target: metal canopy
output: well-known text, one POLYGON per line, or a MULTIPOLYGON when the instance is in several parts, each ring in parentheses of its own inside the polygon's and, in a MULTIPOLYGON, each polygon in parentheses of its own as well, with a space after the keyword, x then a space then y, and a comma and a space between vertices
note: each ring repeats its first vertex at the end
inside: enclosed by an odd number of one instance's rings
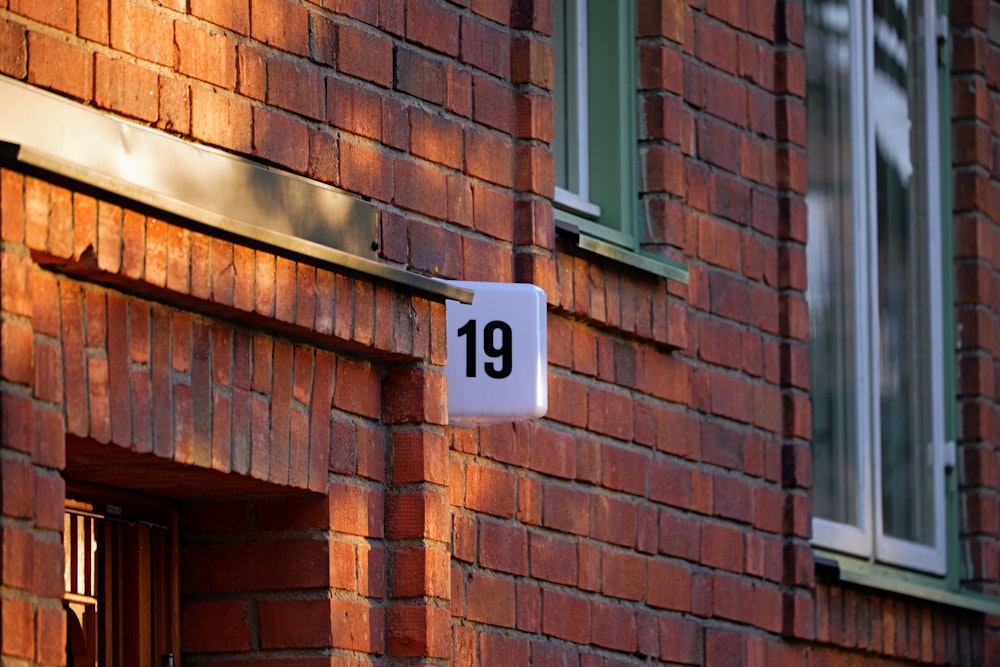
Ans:
POLYGON ((131 123, 0 75, 0 143, 7 144, 0 157, 75 181, 188 221, 322 264, 339 267, 404 285, 437 300, 452 299, 471 303, 472 292, 376 260, 378 232, 377 210, 374 205, 331 186, 208 147, 183 140, 154 129, 131 123))

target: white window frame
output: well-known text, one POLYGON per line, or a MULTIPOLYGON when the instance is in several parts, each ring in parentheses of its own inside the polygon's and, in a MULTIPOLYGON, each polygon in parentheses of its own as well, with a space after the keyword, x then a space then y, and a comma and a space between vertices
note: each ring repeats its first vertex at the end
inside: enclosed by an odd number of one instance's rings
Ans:
POLYGON ((853 183, 853 216, 854 238, 865 242, 855 244, 853 257, 856 270, 854 287, 856 356, 854 364, 858 385, 855 397, 859 509, 857 526, 813 517, 813 543, 817 546, 936 575, 944 575, 947 568, 945 478, 946 453, 944 387, 944 349, 942 287, 940 162, 936 27, 937 11, 933 0, 923 0, 926 25, 924 30, 926 103, 927 154, 916 159, 927 159, 928 267, 925 278, 929 282, 930 374, 933 387, 931 411, 933 485, 935 518, 933 547, 885 535, 883 527, 880 406, 877 391, 880 363, 877 341, 879 322, 878 274, 875 171, 876 167, 874 108, 879 96, 866 92, 874 78, 873 9, 869 2, 849 0, 850 25, 862 27, 850 30, 850 70, 852 92, 851 131, 854 137, 864 137, 864 142, 853 142, 852 167, 855 174, 862 174, 853 183))

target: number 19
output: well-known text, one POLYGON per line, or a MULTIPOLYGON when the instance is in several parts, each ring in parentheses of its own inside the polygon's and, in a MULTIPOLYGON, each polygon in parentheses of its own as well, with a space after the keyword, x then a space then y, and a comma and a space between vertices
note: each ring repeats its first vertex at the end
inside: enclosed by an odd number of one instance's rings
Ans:
MULTIPOLYGON (((513 351, 512 332, 510 325, 502 321, 495 320, 487 323, 483 330, 483 344, 484 352, 488 358, 499 360, 499 364, 495 362, 484 362, 484 370, 489 377, 496 379, 502 379, 508 377, 512 371, 512 355, 513 351), (500 340, 499 346, 496 341, 498 332, 500 340)), ((466 377, 476 377, 477 367, 477 323, 476 319, 471 319, 456 331, 459 337, 467 337, 466 350, 466 377)))

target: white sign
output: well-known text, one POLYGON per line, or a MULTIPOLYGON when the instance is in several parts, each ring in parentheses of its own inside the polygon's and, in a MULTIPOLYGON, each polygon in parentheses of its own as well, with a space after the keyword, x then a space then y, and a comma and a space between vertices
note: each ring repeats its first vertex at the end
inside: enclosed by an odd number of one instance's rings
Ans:
POLYGON ((447 339, 447 361, 445 372, 448 382, 448 406, 450 421, 461 424, 520 420, 542 417, 547 409, 547 354, 546 299, 544 291, 537 286, 517 283, 453 282, 457 286, 474 291, 473 304, 465 304, 452 300, 446 301, 447 339))

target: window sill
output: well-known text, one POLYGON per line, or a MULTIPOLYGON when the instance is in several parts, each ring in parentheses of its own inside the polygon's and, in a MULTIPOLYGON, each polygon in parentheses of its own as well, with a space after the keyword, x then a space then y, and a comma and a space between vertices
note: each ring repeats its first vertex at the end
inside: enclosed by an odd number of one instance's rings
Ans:
POLYGON ((842 583, 918 599, 991 615, 1000 615, 1000 597, 995 597, 972 591, 946 588, 944 580, 938 580, 933 577, 903 571, 820 550, 814 550, 817 579, 827 583, 842 583))
POLYGON ((659 276, 685 284, 689 283, 689 274, 687 266, 681 263, 639 250, 631 250, 610 242, 600 239, 581 231, 578 226, 557 218, 556 223, 557 231, 576 237, 576 244, 580 249, 659 276))

